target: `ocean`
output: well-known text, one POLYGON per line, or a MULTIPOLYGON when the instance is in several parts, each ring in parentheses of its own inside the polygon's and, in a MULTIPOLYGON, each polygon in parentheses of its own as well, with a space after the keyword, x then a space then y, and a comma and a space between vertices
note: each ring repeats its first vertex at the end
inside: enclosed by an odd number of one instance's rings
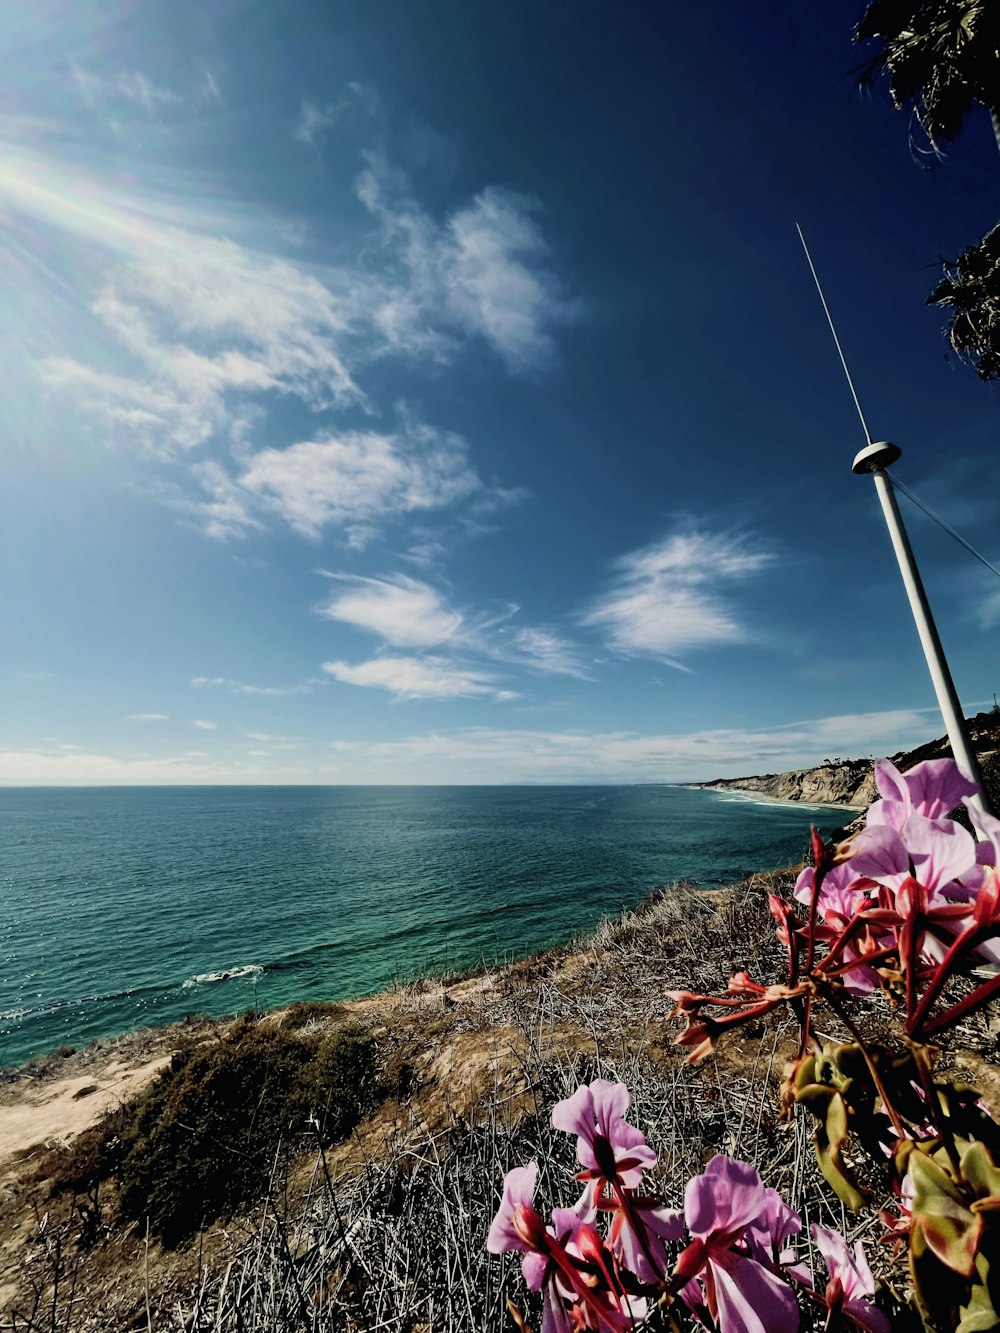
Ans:
POLYGON ((0 790, 0 1069, 66 1044, 79 1045, 201 1012, 215 1016, 299 1000, 352 998, 424 972, 444 972, 522 956, 594 928, 601 917, 636 904, 652 889, 686 878, 706 887, 736 881, 750 871, 785 865, 806 854, 811 821, 827 833, 847 818, 836 810, 782 805, 667 785, 657 786, 97 788, 0 790))

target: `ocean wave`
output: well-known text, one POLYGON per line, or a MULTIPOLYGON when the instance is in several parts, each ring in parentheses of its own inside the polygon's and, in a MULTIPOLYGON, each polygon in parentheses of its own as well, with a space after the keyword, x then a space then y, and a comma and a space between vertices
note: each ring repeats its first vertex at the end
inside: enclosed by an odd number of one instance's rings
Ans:
POLYGON ((265 970, 262 965, 254 964, 247 964, 228 969, 219 970, 196 975, 182 982, 182 989, 190 989, 199 985, 237 979, 261 973, 265 970))

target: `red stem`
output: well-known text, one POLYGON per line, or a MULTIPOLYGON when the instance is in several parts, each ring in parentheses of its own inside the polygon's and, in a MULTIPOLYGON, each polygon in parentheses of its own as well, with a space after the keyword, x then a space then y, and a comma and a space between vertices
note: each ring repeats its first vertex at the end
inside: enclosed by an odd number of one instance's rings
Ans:
POLYGON ((811 975, 815 952, 815 930, 819 893, 826 874, 826 867, 825 862, 821 860, 819 865, 815 867, 813 884, 809 907, 807 943, 807 950, 804 970, 807 975, 811 975))
MULTIPOLYGON (((914 1038, 923 1028, 924 1034, 939 1030, 942 1025, 937 1019, 933 1024, 924 1025, 933 1006, 951 975, 956 964, 962 957, 985 940, 1000 934, 1000 923, 984 927, 973 925, 956 937, 933 976, 915 1012, 907 1022, 907 1034, 914 1038)), ((967 1001, 972 997, 968 996, 961 1002, 963 1014, 970 1011, 967 1001)), ((979 994, 977 989, 972 995, 979 994)))
POLYGON ((922 1036, 928 1037, 942 1030, 974 1010, 1000 992, 1000 973, 998 973, 930 1022, 923 1024, 922 1036))

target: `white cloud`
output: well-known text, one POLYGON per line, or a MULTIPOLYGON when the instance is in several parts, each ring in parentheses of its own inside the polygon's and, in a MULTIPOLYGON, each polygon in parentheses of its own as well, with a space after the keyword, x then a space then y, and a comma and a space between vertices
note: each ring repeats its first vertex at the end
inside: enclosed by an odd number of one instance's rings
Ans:
POLYGON ((748 641, 755 637, 735 607, 719 590, 727 582, 737 582, 765 569, 774 557, 740 537, 694 531, 675 535, 619 560, 617 579, 609 591, 582 618, 582 623, 603 630, 610 647, 623 654, 658 657, 672 666, 684 669, 677 655, 708 647, 748 641))
POLYGON ((265 449, 250 457, 238 479, 241 489, 261 507, 275 512, 301 534, 315 538, 327 526, 343 528, 353 546, 365 545, 376 525, 392 517, 445 507, 475 492, 482 485, 468 463, 465 442, 458 436, 405 418, 398 433, 345 432, 336 436, 328 434, 282 449, 265 449))
MULTIPOLYGON (((468 502, 470 520, 522 494, 484 485, 469 462, 466 440, 403 414, 395 428, 357 429, 361 412, 371 420, 390 405, 372 402, 361 380, 383 358, 453 360, 470 341, 484 341, 511 371, 532 370, 550 357, 557 328, 576 315, 554 276, 535 201, 492 186, 440 217, 421 207, 404 178, 373 162, 360 176, 357 192, 372 216, 363 234, 346 232, 329 263, 305 263, 305 240, 289 241, 289 220, 263 211, 217 204, 177 174, 175 190, 144 191, 78 168, 72 133, 63 129, 63 154, 20 146, 0 163, 0 207, 51 233, 54 262, 77 275, 65 294, 66 318, 51 332, 43 325, 31 351, 47 389, 97 426, 100 440, 144 453, 170 471, 159 492, 216 537, 240 536, 279 517, 310 537, 334 526, 356 547, 366 543, 384 520, 468 502), (354 412, 349 426, 327 420, 314 430, 301 427, 301 407, 314 414, 354 412), (268 415, 277 402, 291 402, 296 412, 268 415), (266 429, 269 447, 253 450, 266 429)), ((29 264, 19 271, 16 308, 49 301, 50 268, 29 264)), ((156 108, 169 96, 138 75, 114 80, 114 94, 156 108)), ((330 108, 318 108, 309 120, 315 134, 330 108)), ((111 93, 91 81, 94 96, 111 93)))
POLYGON ((334 127, 343 104, 326 103, 323 107, 314 102, 306 100, 301 103, 299 115, 293 134, 295 140, 316 150, 328 131, 334 127))
POLYGON ((149 713, 136 713, 127 715, 126 720, 142 722, 157 722, 169 720, 169 715, 151 712, 149 713))
MULTIPOLYGON (((206 762, 203 752, 135 759, 56 748, 0 751, 0 785, 124 785, 343 781, 348 782, 478 783, 529 782, 681 782, 745 776, 819 764, 832 752, 860 756, 888 754, 920 744, 942 729, 936 710, 930 708, 825 717, 754 730, 719 728, 686 733, 644 735, 628 732, 547 731, 527 729, 471 728, 448 734, 433 732, 393 741, 358 739, 334 741, 329 747, 341 760, 332 766, 306 759, 289 766, 273 762, 222 763, 206 762)), ((295 738, 273 738, 262 733, 244 733, 252 740, 293 742, 295 738)))
POLYGON ((192 724, 195 727, 202 730, 211 731, 217 730, 218 725, 215 721, 200 719, 195 719, 192 724))
POLYGON ((299 743, 300 738, 296 736, 286 735, 278 735, 253 731, 245 731, 244 735, 250 740, 262 743, 271 743, 279 745, 295 745, 299 743))
POLYGON ((63 356, 43 360, 41 370, 49 386, 73 397, 129 443, 159 454, 189 451, 215 437, 238 438, 245 420, 241 405, 271 391, 295 396, 315 412, 364 400, 338 349, 347 325, 334 293, 308 271, 283 259, 259 255, 234 242, 188 233, 158 237, 160 244, 117 268, 94 306, 94 312, 140 369, 135 373, 112 373, 63 356))
POLYGON ((294 773, 280 767, 265 767, 259 763, 218 764, 205 761, 204 753, 193 751, 175 756, 129 759, 111 755, 79 752, 56 754, 38 750, 14 751, 0 751, 0 786, 189 785, 205 785, 303 781, 303 773, 297 769, 294 773))
MULTIPOLYGON (((1000 500, 994 488, 982 485, 982 460, 980 456, 950 453, 945 461, 939 463, 915 485, 914 492, 920 501, 926 504, 946 521, 955 526, 967 537, 969 528, 993 520, 1000 508, 1000 500)), ((921 509, 915 508, 912 512, 914 520, 919 522, 926 517, 921 509)))
POLYGON ((218 81, 211 71, 206 68, 201 71, 200 80, 196 88, 196 92, 200 100, 212 102, 218 105, 224 105, 225 97, 218 81))
POLYGON ((987 631, 994 629, 1000 622, 1000 590, 993 586, 990 590, 982 594, 975 607, 975 617, 980 630, 987 631))
POLYGON ((388 579, 335 576, 342 586, 320 607, 320 613, 327 618, 354 625, 380 635, 388 644, 404 647, 432 647, 455 637, 462 628, 463 618, 460 613, 448 607, 439 593, 427 583, 401 575, 388 579))
POLYGON ((689 782, 781 771, 820 764, 830 753, 859 755, 894 753, 927 740, 933 731, 932 710, 897 710, 880 713, 836 716, 793 723, 771 729, 747 730, 722 728, 686 733, 644 735, 628 732, 553 732, 525 729, 471 728, 448 734, 434 732, 394 741, 334 741, 331 748, 354 758, 346 770, 357 781, 390 780, 408 782, 689 782))
POLYGON ((404 178, 375 157, 358 180, 358 197, 380 223, 384 247, 395 256, 402 278, 383 279, 375 312, 376 322, 390 347, 446 359, 453 355, 458 337, 482 337, 513 371, 531 370, 548 360, 554 349, 554 330, 577 317, 578 307, 566 299, 548 266, 548 247, 536 218, 538 201, 497 187, 489 187, 438 224, 411 196, 404 178))
POLYGON ((251 512, 250 498, 240 488, 238 484, 220 464, 211 459, 191 466, 191 475, 201 489, 202 495, 195 498, 184 496, 175 501, 177 509, 195 517, 199 525, 207 535, 221 540, 243 536, 251 529, 263 529, 264 523, 251 512))
MULTIPOLYGON (((361 238, 356 256, 323 268, 289 260, 277 220, 205 215, 185 205, 113 188, 48 155, 24 151, 0 167, 0 199, 76 239, 102 247, 92 254, 113 259, 92 311, 127 357, 119 369, 66 355, 61 349, 39 362, 49 386, 71 396, 127 442, 170 455, 240 433, 246 405, 272 393, 296 397, 314 412, 366 403, 354 372, 387 352, 450 357, 468 337, 484 337, 513 370, 536 364, 551 351, 553 329, 569 316, 569 306, 558 295, 532 202, 501 190, 488 189, 440 223, 430 217, 384 170, 363 172, 358 192, 377 220, 379 247, 361 238), (251 244, 231 239, 256 227, 251 244)), ((152 86, 133 81, 125 86, 156 101, 152 86)))
POLYGON ((469 615, 449 605, 440 591, 427 583, 403 574, 382 578, 348 576, 319 571, 342 585, 318 610, 325 617, 368 630, 393 647, 429 648, 448 643, 474 654, 542 673, 587 677, 578 649, 551 630, 534 627, 508 628, 506 624, 519 609, 511 604, 498 612, 469 615))
POLYGON ((498 650, 496 654, 538 672, 588 678, 588 672, 577 647, 550 630, 534 627, 522 627, 515 630, 510 640, 505 641, 506 647, 498 650))
POLYGON ((198 676, 191 679, 191 685, 197 688, 208 687, 223 688, 233 693, 248 695, 258 695, 270 697, 281 697, 312 693, 312 687, 307 682, 288 687, 260 686, 248 684, 232 678, 198 676))
POLYGON ((183 100, 176 93, 158 86, 140 71, 123 71, 111 77, 97 76, 79 67, 74 67, 73 74, 84 99, 91 108, 103 102, 125 102, 139 107, 150 117, 157 115, 160 111, 178 104, 183 100))
MULTIPOLYGON (((379 688, 389 691, 399 700, 427 699, 443 699, 482 696, 499 696, 492 676, 481 671, 460 667, 442 658, 382 657, 355 664, 335 660, 323 664, 323 670, 341 682, 358 686, 379 688)), ((504 691, 504 697, 513 697, 504 691)))
POLYGON ((546 361, 554 349, 550 328, 569 314, 544 266, 548 251, 540 229, 531 215, 537 206, 520 196, 493 188, 484 190, 472 203, 452 216, 449 225, 449 241, 442 260, 448 307, 456 322, 470 332, 480 333, 511 366, 519 369, 546 361))

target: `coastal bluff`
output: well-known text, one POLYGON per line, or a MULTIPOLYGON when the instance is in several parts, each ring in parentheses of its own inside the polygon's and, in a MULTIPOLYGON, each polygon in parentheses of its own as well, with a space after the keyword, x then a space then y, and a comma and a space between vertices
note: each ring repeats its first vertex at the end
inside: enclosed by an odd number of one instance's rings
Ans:
MULTIPOLYGON (((836 758, 816 767, 762 775, 717 779, 692 785, 706 790, 753 792, 773 799, 811 804, 839 805, 863 809, 878 797, 871 758, 848 759, 836 758)), ((1000 708, 968 717, 967 726, 972 744, 984 768, 984 775, 989 785, 1000 749, 1000 708)), ((889 756, 897 768, 904 771, 923 761, 952 755, 947 737, 940 737, 916 748, 889 756)))

